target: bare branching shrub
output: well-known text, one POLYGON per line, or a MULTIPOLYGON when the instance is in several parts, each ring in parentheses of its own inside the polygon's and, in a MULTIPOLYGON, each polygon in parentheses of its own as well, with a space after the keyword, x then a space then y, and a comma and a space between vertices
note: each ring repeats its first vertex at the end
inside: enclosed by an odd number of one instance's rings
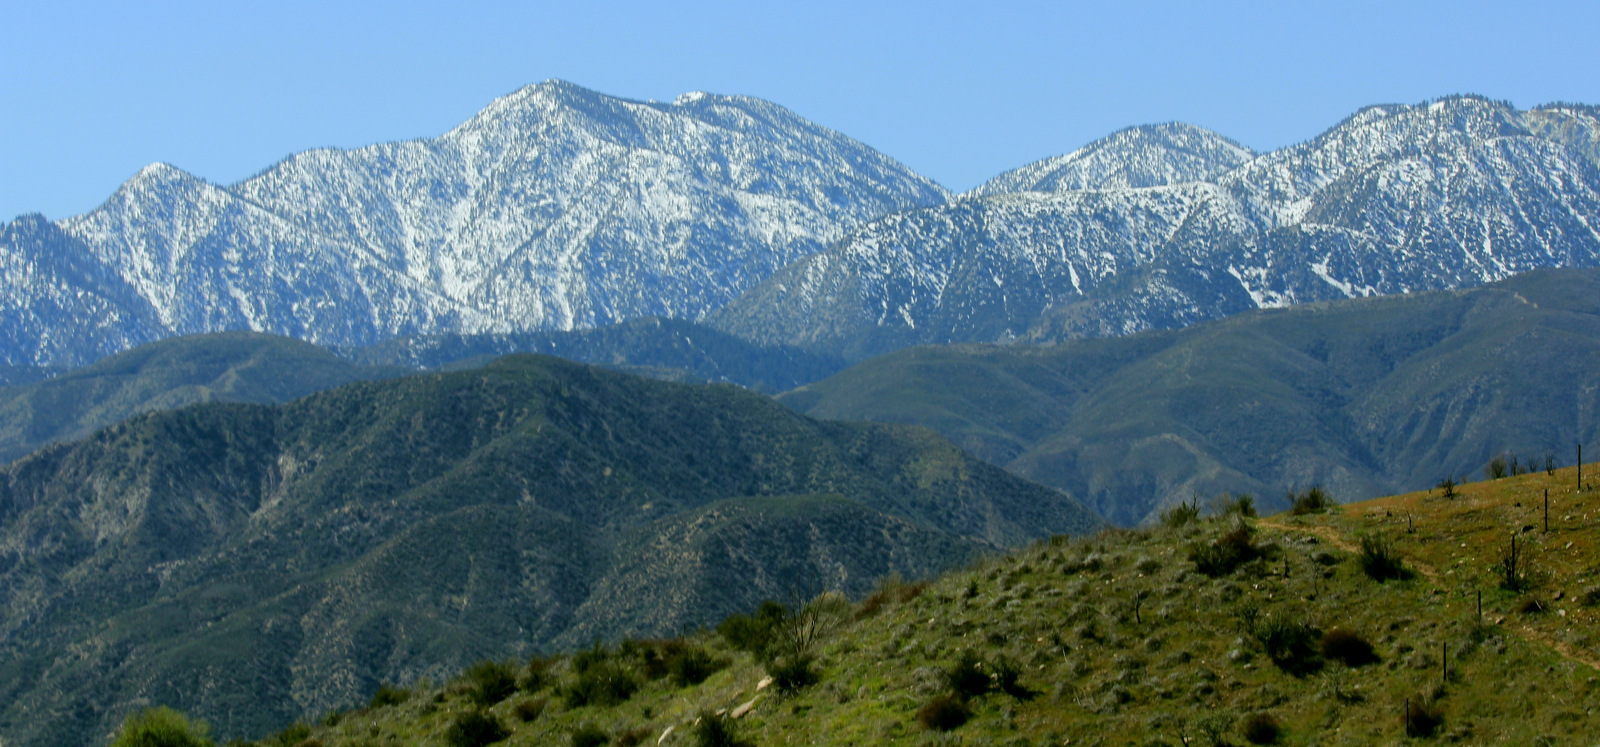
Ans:
POLYGON ((1404 567, 1402 559, 1390 540, 1375 533, 1362 536, 1360 540, 1360 550, 1358 556, 1358 561, 1363 571, 1368 577, 1381 583, 1388 580, 1404 580, 1411 577, 1410 571, 1404 567))
POLYGON ((1532 587, 1529 565, 1525 556, 1525 550, 1518 546, 1516 534, 1512 534, 1507 545, 1498 562, 1492 568, 1498 578, 1500 587, 1508 591, 1517 592, 1525 591, 1532 587))
POLYGON ((1456 488, 1460 485, 1453 476, 1446 476, 1437 483, 1435 488, 1441 491, 1443 495, 1446 499, 1453 499, 1458 496, 1456 488))
POLYGON ((1493 480, 1497 480, 1508 476, 1509 470, 1509 465, 1508 461, 1504 455, 1497 455, 1490 460, 1485 467, 1485 474, 1488 479, 1493 480))

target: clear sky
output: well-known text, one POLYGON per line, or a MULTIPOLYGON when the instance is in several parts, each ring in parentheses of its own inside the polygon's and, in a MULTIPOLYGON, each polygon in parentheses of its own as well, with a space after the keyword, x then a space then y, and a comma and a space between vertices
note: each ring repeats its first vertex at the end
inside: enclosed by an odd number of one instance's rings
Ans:
POLYGON ((1000 171, 1064 152, 1127 125, 1174 120, 1207 126, 1261 151, 1308 139, 1362 106, 1472 91, 1524 107, 1555 100, 1600 104, 1600 2, 1107 2, 1077 3, 817 2, 419 2, 98 2, 13 0, 0 18, 0 220, 31 211, 58 218, 90 210, 149 161, 166 161, 222 185, 239 180, 298 150, 438 135, 497 97, 546 78, 562 78, 613 96, 664 100, 692 90, 757 96, 868 143, 955 190, 965 190, 1000 171))

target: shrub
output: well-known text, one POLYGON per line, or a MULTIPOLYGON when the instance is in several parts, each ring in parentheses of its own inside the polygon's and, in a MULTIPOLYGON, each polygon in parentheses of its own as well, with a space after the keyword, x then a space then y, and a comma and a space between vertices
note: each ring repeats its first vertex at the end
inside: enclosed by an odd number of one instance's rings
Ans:
POLYGON ((1485 467, 1485 473, 1489 480, 1496 480, 1506 477, 1508 473, 1508 463, 1506 459, 1503 455, 1497 455, 1491 459, 1485 467))
POLYGON ((386 682, 381 684, 370 700, 369 707, 374 708, 397 705, 404 703, 409 699, 411 694, 409 690, 395 686, 386 682))
POLYGON ((903 604, 912 600, 924 592, 928 586, 927 582, 908 583, 898 574, 892 574, 879 581, 877 589, 859 604, 854 615, 858 619, 869 617, 878 613, 886 604, 903 604))
POLYGON ((992 684, 989 674, 984 671, 982 662, 974 652, 967 650, 945 671, 945 682, 951 692, 964 699, 983 695, 990 691, 992 684))
POLYGON ((213 744, 208 735, 208 726, 203 722, 190 722, 183 714, 164 705, 136 712, 123 723, 112 747, 209 747, 213 744))
POLYGON ((1404 718, 1406 736, 1412 737, 1432 737, 1443 724, 1443 715, 1442 710, 1437 703, 1431 703, 1421 699, 1412 699, 1406 702, 1404 718))
POLYGON ((470 685, 469 697, 473 702, 486 707, 500 702, 517 691, 517 675, 516 668, 510 664, 485 659, 474 664, 466 670, 465 677, 470 685))
POLYGON ((963 725, 969 720, 971 713, 966 703, 959 697, 949 694, 942 694, 935 697, 919 709, 916 714, 917 721, 928 729, 940 731, 951 731, 963 725))
POLYGON ((553 683, 553 678, 549 671, 557 661, 554 657, 533 656, 524 668, 518 684, 519 688, 525 692, 534 693, 553 683))
POLYGON ((1298 494, 1291 491, 1288 496, 1291 505, 1290 514, 1295 515, 1324 512, 1333 506, 1334 502, 1320 484, 1315 484, 1298 494))
POLYGON ((647 727, 635 727, 624 732, 618 735, 612 743, 616 747, 635 747, 645 742, 652 733, 647 727))
POLYGON ((294 747, 309 738, 311 734, 311 726, 302 722, 296 722, 277 733, 271 738, 283 747, 294 747))
POLYGON ((452 747, 482 747, 505 739, 511 734, 497 718, 481 710, 473 710, 458 714, 444 733, 445 742, 452 747))
POLYGON ((1527 562, 1522 549, 1518 547, 1516 535, 1510 535, 1508 548, 1502 552, 1499 562, 1491 568, 1499 578, 1499 584, 1502 589, 1514 592, 1520 592, 1531 588, 1532 584, 1527 562))
POLYGON ((1519 601, 1514 610, 1521 614, 1540 614, 1548 611, 1549 605, 1546 601, 1537 596, 1529 596, 1519 601))
POLYGON ((1380 660, 1371 644, 1359 634, 1347 629, 1336 627, 1323 634, 1321 641, 1321 651, 1324 658, 1341 661, 1348 667, 1359 667, 1380 662, 1380 660))
POLYGON ((1358 561, 1362 569, 1371 579, 1381 582, 1392 579, 1399 580, 1410 578, 1411 574, 1404 566, 1401 557, 1388 539, 1376 534, 1361 536, 1358 561))
POLYGON ((570 747, 603 747, 611 741, 608 733, 594 724, 584 724, 573 731, 570 736, 570 747))
POLYGON ((1199 515, 1198 500, 1191 502, 1181 502, 1177 505, 1167 509, 1160 514, 1160 521, 1163 526, 1174 529, 1181 528, 1197 520, 1199 515))
POLYGON ((819 681, 819 676, 813 667, 813 659, 808 655, 800 655, 779 658, 769 662, 766 668, 767 674, 772 677, 774 687, 781 696, 792 696, 819 681))
POLYGON ((769 657, 769 652, 775 637, 775 629, 789 619, 788 609, 778 602, 767 600, 762 602, 754 615, 734 614, 725 619, 717 626, 717 631, 731 646, 748 652, 765 662, 769 657))
POLYGON ((562 688, 561 694, 571 708, 593 705, 605 707, 627 701, 638 688, 638 683, 632 674, 609 660, 589 661, 569 685, 562 688))
POLYGON ((672 683, 678 687, 698 685, 712 674, 725 667, 727 662, 713 657, 702 648, 697 646, 691 646, 683 649, 667 660, 668 676, 672 683))
POLYGON ((1271 660, 1283 671, 1298 678, 1316 671, 1322 667, 1323 663, 1319 644, 1320 638, 1319 632, 1303 622, 1290 621, 1281 616, 1270 618, 1257 627, 1256 635, 1271 660))
POLYGON ((1582 605, 1588 607, 1592 607, 1600 604, 1600 586, 1589 586, 1580 593, 1579 600, 1582 605))
POLYGON ((1454 499, 1457 495, 1456 489, 1459 484, 1452 476, 1446 476, 1437 483, 1435 487, 1443 492, 1443 496, 1447 499, 1454 499))
POLYGON ((738 738, 736 723, 725 715, 702 711, 693 727, 692 736, 696 747, 748 747, 749 743, 738 738))
POLYGON ((1019 680, 1021 668, 1015 661, 1003 655, 996 658, 992 665, 994 672, 994 684, 997 689, 1020 700, 1031 700, 1034 695, 1033 691, 1022 685, 1019 680))
POLYGON ((1251 543, 1251 528, 1241 521, 1235 521, 1231 527, 1223 532, 1210 543, 1197 546, 1191 549, 1190 558, 1196 565, 1196 570, 1208 576, 1217 577, 1230 574, 1239 566, 1261 556, 1260 550, 1251 543))
POLYGON ((541 716, 548 704, 547 698, 541 696, 518 702, 512 709, 512 714, 519 720, 525 723, 535 721, 541 716))
POLYGON ((1272 715, 1263 712, 1254 714, 1247 718, 1242 725, 1242 731, 1247 741, 1253 744, 1262 745, 1274 744, 1280 739, 1282 732, 1280 724, 1272 715))

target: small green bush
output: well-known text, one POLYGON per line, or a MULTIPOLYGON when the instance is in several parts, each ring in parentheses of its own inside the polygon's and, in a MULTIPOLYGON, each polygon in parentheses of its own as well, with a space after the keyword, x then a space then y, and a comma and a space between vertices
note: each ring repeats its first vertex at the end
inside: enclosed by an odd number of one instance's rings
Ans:
POLYGON ((610 735, 598 726, 593 724, 584 724, 573 731, 570 736, 570 747, 603 747, 610 742, 610 735))
POLYGON ((1335 504, 1326 491, 1318 484, 1314 484, 1300 493, 1290 492, 1288 496, 1291 505, 1290 514, 1297 515, 1325 512, 1335 504))
POLYGON ((1380 535, 1369 534, 1361 537, 1358 561, 1364 573, 1370 578, 1381 583, 1388 580, 1404 580, 1410 578, 1412 574, 1404 566, 1403 561, 1390 540, 1380 535))
POLYGON ((1163 511, 1160 515, 1160 521, 1163 526, 1174 529, 1181 528, 1196 521, 1199 515, 1198 501, 1190 502, 1181 502, 1177 505, 1163 511))
POLYGON ((523 669, 518 685, 521 690, 530 693, 534 693, 554 683, 550 670, 558 660, 553 657, 533 656, 523 669))
POLYGON ((935 697, 919 709, 916 714, 916 720, 927 729, 941 731, 951 731, 965 724, 972 715, 969 708, 962 698, 949 694, 942 694, 935 697))
POLYGON ((593 705, 602 707, 615 705, 627 701, 637 691, 639 684, 633 674, 607 659, 587 661, 573 681, 561 689, 561 694, 571 708, 593 705))
POLYGON ((965 699, 985 695, 992 687, 992 680, 988 673, 984 671, 982 662, 974 652, 967 650, 945 671, 945 680, 948 688, 960 698, 965 699))
POLYGON ((517 668, 510 664, 485 659, 474 664, 465 671, 465 677, 470 686, 469 696, 473 702, 486 707, 497 704, 517 691, 517 668))
POLYGON ((1251 541, 1252 529, 1242 521, 1236 521, 1211 542, 1193 547, 1190 552, 1190 560, 1195 563, 1197 571, 1210 577, 1218 577, 1230 574, 1238 567, 1261 556, 1261 552, 1251 541))
POLYGON ((729 716, 702 711, 693 727, 692 734, 696 747, 748 747, 749 743, 739 738, 735 723, 729 716))
POLYGON ((1282 729, 1276 718, 1269 714, 1264 712, 1254 714, 1247 718, 1242 725, 1242 731, 1247 741, 1257 745, 1269 745, 1278 742, 1282 735, 1282 729))
POLYGON ((457 715, 444 733, 445 742, 452 747, 482 747, 508 738, 511 734, 497 718, 481 710, 472 710, 457 715))
POLYGON ((525 723, 535 721, 542 715, 549 701, 543 695, 519 702, 512 708, 512 714, 519 720, 525 723))
POLYGON ((372 697, 369 703, 369 708, 376 708, 403 704, 410 698, 411 694, 409 690, 384 682, 379 687, 372 697))
POLYGON ((697 646, 690 646, 668 660, 667 664, 668 676, 671 682, 678 687, 697 685, 713 674, 726 666, 727 662, 713 657, 702 648, 697 646))
POLYGON ((754 615, 734 614, 725 619, 717 626, 717 631, 732 647, 749 652, 762 661, 769 660, 777 629, 789 619, 789 611, 783 604, 767 599, 759 607, 754 615))
POLYGON ((190 722, 183 714, 165 705, 136 712, 126 720, 112 743, 113 747, 209 747, 213 744, 208 735, 208 726, 203 722, 190 722))
POLYGON ((310 737, 312 731, 310 726, 302 722, 296 722, 277 733, 271 738, 281 747, 294 747, 310 737))
POLYGON ((773 686, 781 696, 792 696, 819 681, 819 675, 813 667, 813 659, 808 655, 777 658, 767 664, 766 673, 773 678, 773 686))
POLYGON ((651 736, 651 731, 645 727, 636 727, 625 731, 620 734, 613 740, 612 744, 615 747, 635 747, 645 742, 651 736))
POLYGON ((1303 622, 1288 620, 1281 616, 1266 619, 1257 627, 1256 635, 1270 659, 1283 671, 1293 676, 1302 677, 1321 669, 1323 665, 1320 643, 1321 633, 1303 622))

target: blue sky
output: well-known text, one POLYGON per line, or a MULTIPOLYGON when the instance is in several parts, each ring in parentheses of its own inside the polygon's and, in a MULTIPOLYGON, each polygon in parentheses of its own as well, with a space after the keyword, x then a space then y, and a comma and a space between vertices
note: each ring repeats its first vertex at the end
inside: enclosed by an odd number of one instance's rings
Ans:
POLYGON ((874 146, 952 189, 964 190, 1003 170, 1071 149, 1124 126, 1175 119, 1209 127, 1260 150, 1306 140, 1365 104, 1416 101, 1457 92, 1479 93, 1524 107, 1557 99, 1600 104, 1600 3, 1352 2, 1324 3, 1004 3, 885 2, 719 3, 284 2, 63 2, 10 2, 0 49, 0 220, 36 210, 56 219, 92 209, 143 165, 164 160, 218 183, 231 184, 297 150, 438 135, 500 95, 553 76, 623 98, 668 99, 691 89, 760 96, 874 146))

